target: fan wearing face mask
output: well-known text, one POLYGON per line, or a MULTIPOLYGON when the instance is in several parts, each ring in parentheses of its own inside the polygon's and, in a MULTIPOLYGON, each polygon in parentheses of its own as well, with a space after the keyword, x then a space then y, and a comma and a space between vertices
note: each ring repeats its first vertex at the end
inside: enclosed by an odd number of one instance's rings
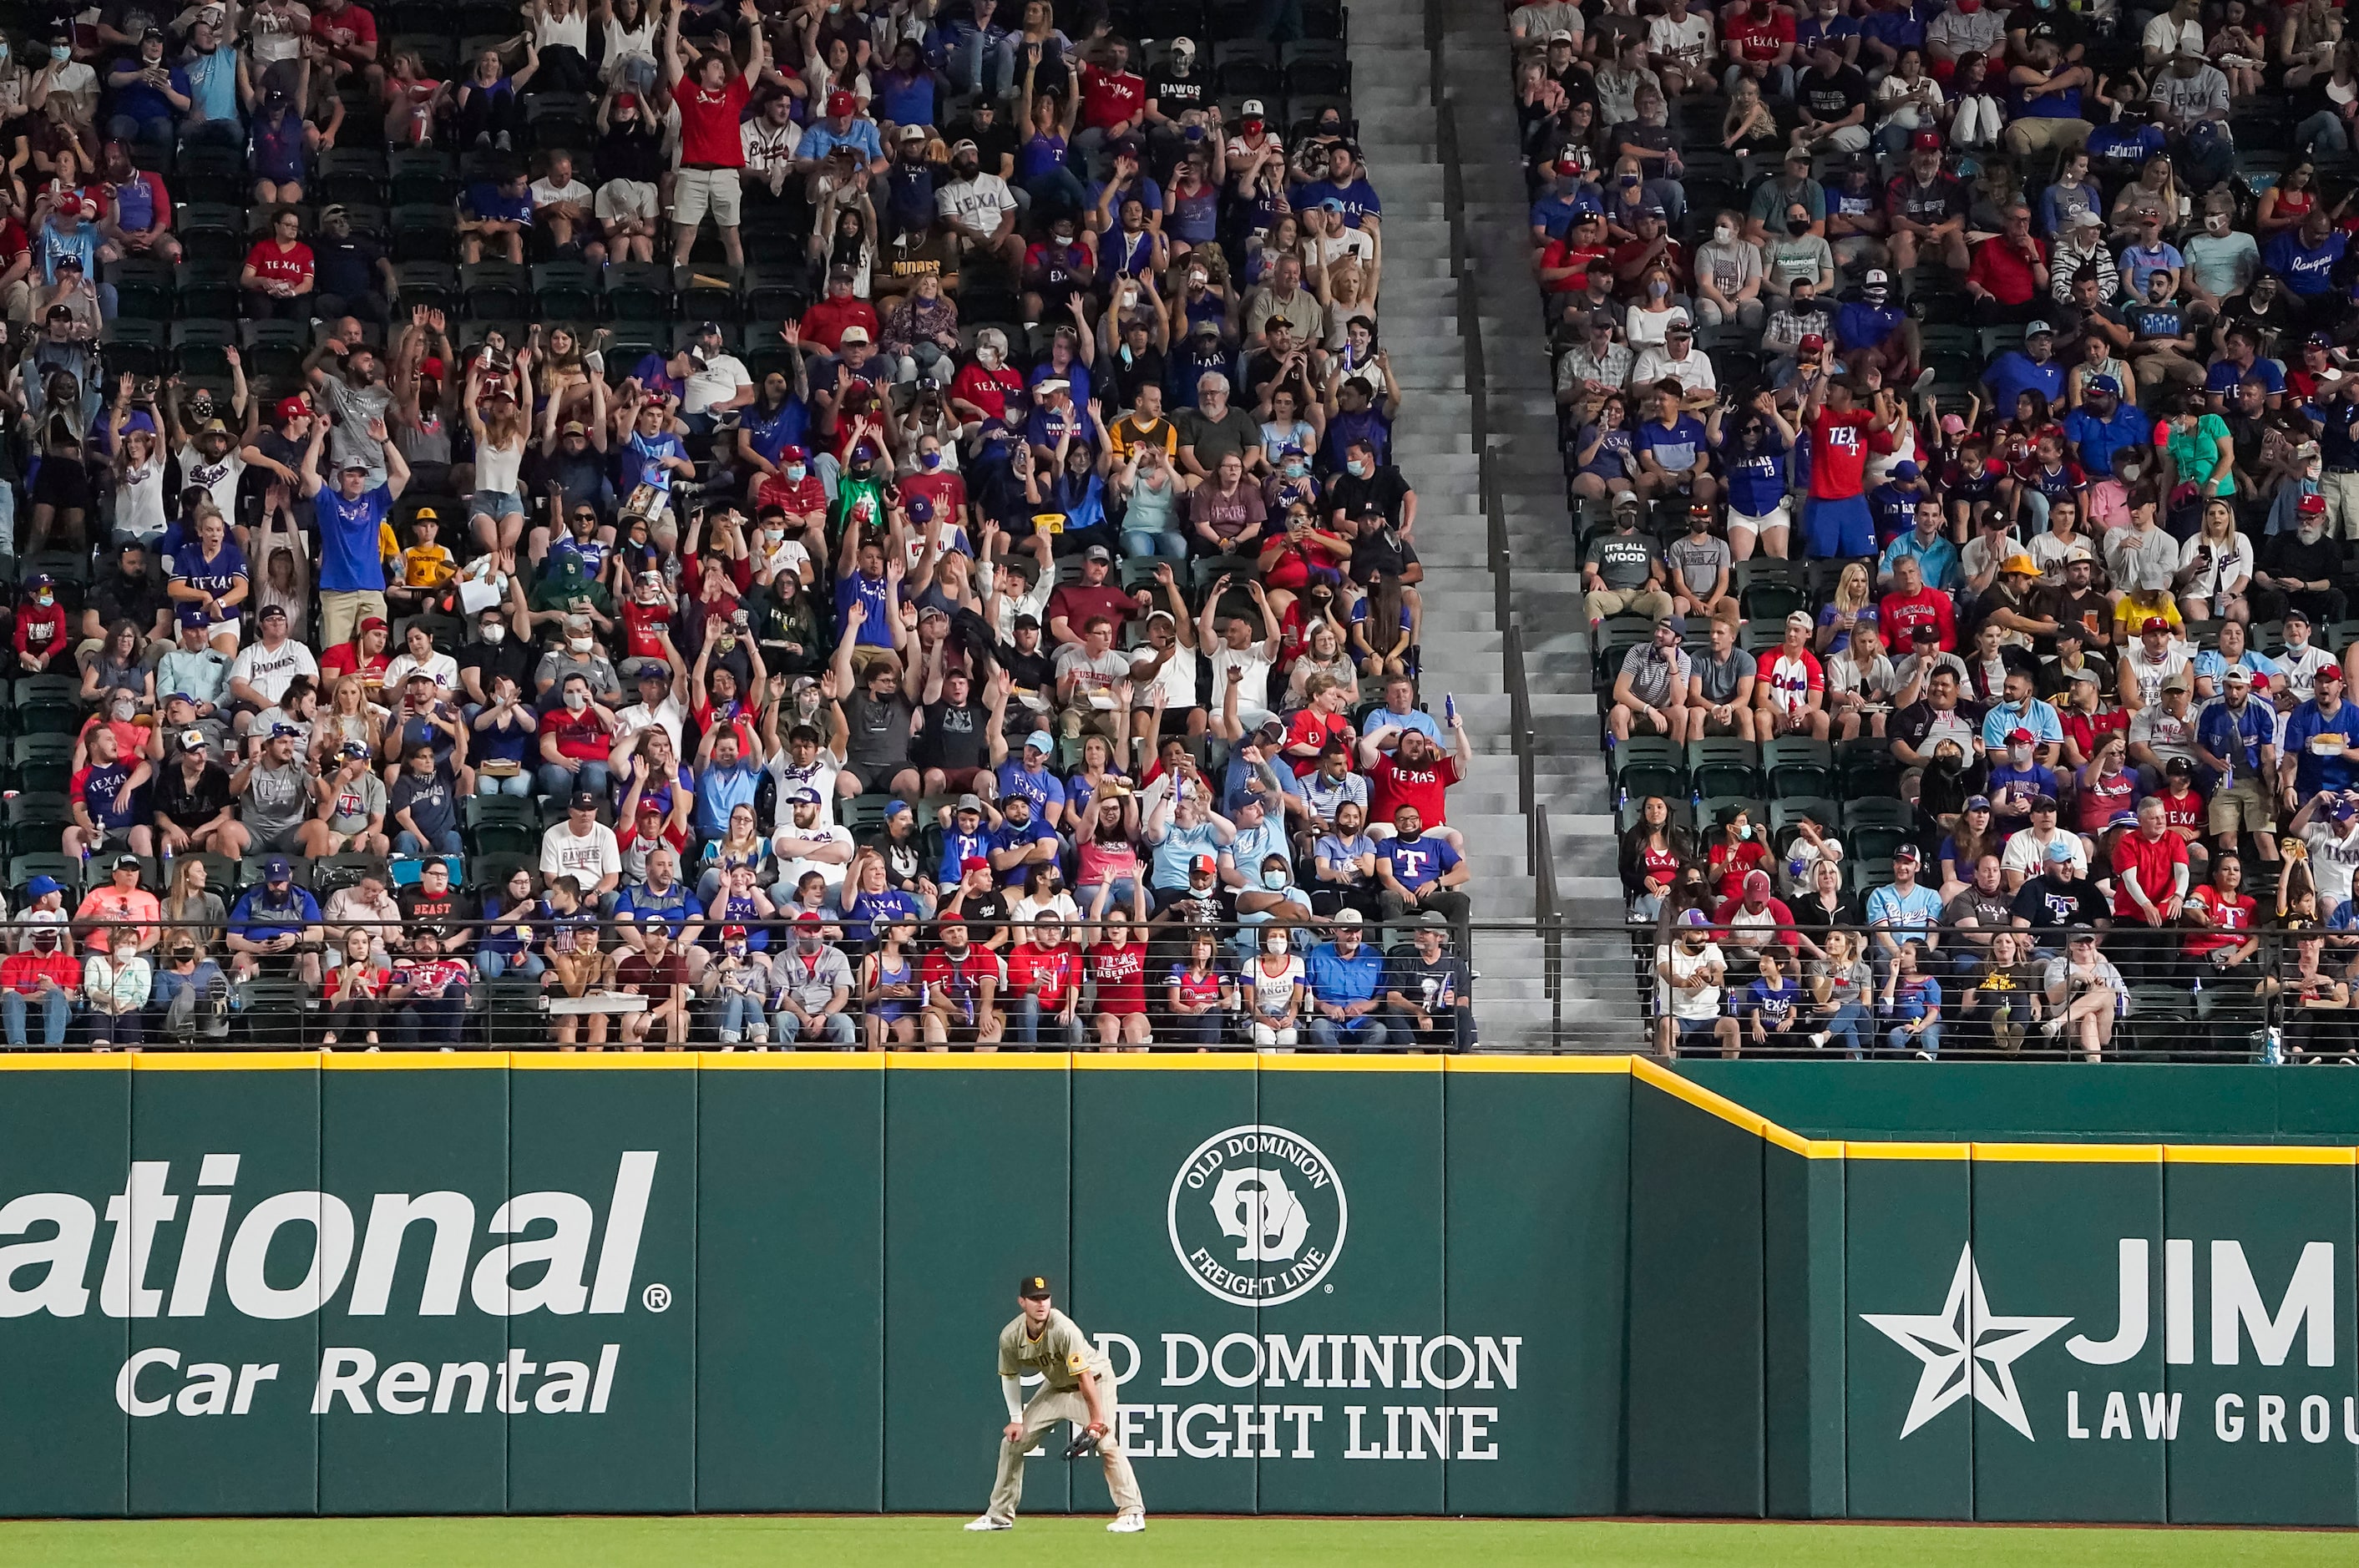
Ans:
POLYGON ((1246 964, 1238 984, 1241 1020, 1245 1037, 1261 1051, 1293 1048, 1298 1042, 1299 1022, 1306 998, 1304 961, 1292 952, 1291 931, 1283 925, 1274 925, 1259 933, 1257 952, 1246 964))
MULTIPOLYGON (((83 971, 62 943, 63 924, 46 924, 34 928, 26 949, 8 953, 0 962, 0 1027, 5 1027, 5 1042, 13 1049, 27 1046, 27 1013, 38 1010, 42 1022, 43 1044, 52 1048, 63 1045, 83 983, 83 971)), ((35 887, 49 879, 35 878, 35 887)), ((57 891, 53 882, 48 891, 57 891)))
POLYGON ((29 676, 61 671, 70 667, 71 641, 67 635, 67 618, 51 575, 38 572, 27 578, 17 605, 14 638, 19 671, 29 676))
POLYGON ((151 965, 139 951, 137 929, 129 927, 106 927, 96 933, 97 949, 83 961, 82 987, 93 1050, 105 1051, 118 1045, 136 1050, 144 1040, 142 1015, 152 982, 151 965))

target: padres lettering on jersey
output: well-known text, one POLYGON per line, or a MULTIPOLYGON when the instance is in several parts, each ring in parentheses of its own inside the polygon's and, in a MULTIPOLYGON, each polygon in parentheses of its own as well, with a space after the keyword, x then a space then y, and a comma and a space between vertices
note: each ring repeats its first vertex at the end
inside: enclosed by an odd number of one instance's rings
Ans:
POLYGON ((1079 1388, 1081 1373, 1085 1368, 1102 1381, 1112 1381, 1111 1362, 1090 1344, 1076 1324, 1061 1312, 1051 1309, 1046 1324, 1037 1338, 1031 1335, 1028 1323, 1020 1314, 1005 1328, 999 1341, 999 1375, 1003 1377, 1039 1376, 1049 1391, 1063 1392, 1079 1388))

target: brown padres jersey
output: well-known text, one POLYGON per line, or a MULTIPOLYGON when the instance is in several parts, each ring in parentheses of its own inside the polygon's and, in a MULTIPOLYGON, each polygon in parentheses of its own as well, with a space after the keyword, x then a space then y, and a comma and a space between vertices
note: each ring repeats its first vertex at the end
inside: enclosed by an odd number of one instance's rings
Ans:
POLYGON ((1004 1329, 999 1338, 999 1376, 1009 1377, 1040 1375, 1049 1389, 1063 1393, 1080 1388, 1080 1372, 1085 1367, 1104 1385, 1114 1380, 1110 1360, 1092 1345, 1071 1318, 1052 1308, 1038 1337, 1032 1337, 1027 1319, 1020 1313, 1004 1329))

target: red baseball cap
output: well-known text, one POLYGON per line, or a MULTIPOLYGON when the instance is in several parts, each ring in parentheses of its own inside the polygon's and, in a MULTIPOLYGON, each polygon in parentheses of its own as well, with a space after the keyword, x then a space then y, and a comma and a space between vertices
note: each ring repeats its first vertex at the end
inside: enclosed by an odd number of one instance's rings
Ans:
POLYGON ((1825 347, 1825 341, 1822 335, 1818 333, 1806 333, 1799 341, 1799 348, 1805 352, 1816 352, 1825 347))
POLYGON ((2168 633, 2169 629, 2169 624, 2164 618, 2158 616, 2148 616, 2140 626, 2141 635, 2147 632, 2158 632, 2168 633))
POLYGON ((309 415, 311 411, 307 400, 299 395, 282 398, 277 406, 277 417, 281 423, 309 415))
POLYGON ((2034 739, 2033 734, 2027 729, 2019 727, 2011 732, 2008 738, 2010 744, 2031 744, 2034 739))
POLYGON ((2301 515, 2313 516, 2323 514, 2327 509, 2326 499, 2322 494, 2311 493, 2303 495, 2297 500, 2298 510, 2301 515))
POLYGON ((1928 129, 1916 132, 1911 138, 1911 147, 1917 149, 1930 148, 1938 149, 1942 146, 1941 137, 1938 132, 1928 129))
POLYGON ((962 874, 977 869, 989 869, 989 863, 986 858, 980 856, 970 856, 962 859, 960 866, 962 874))
POLYGON ((850 115, 855 112, 857 104, 854 95, 848 91, 837 90, 830 93, 826 101, 826 113, 831 115, 850 115))

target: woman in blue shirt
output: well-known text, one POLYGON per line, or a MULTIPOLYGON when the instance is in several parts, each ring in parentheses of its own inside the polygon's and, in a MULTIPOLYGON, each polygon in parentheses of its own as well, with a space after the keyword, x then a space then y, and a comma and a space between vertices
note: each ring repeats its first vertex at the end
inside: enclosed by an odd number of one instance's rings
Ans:
POLYGON ((890 66, 873 79, 875 97, 870 111, 882 126, 896 128, 910 125, 932 129, 938 125, 940 103, 946 84, 940 75, 924 65, 917 41, 904 38, 895 48, 890 66))
POLYGON ((725 887, 708 902, 705 945, 717 952, 721 944, 721 931, 728 926, 745 927, 749 951, 766 952, 770 942, 769 922, 778 910, 766 893, 756 885, 754 868, 740 865, 728 873, 725 887))
POLYGON ((864 948, 881 939, 880 927, 914 920, 927 914, 912 893, 891 886, 883 856, 864 850, 856 859, 838 894, 838 903, 844 920, 846 944, 855 944, 864 948))
POLYGON ((1044 94, 1032 102, 1032 132, 1018 153, 1017 181, 1043 213, 1063 213, 1079 217, 1088 205, 1085 187, 1066 163, 1071 116, 1078 109, 1077 101, 1067 103, 1061 118, 1059 100, 1044 94))
POLYGON ((547 966, 536 949, 549 911, 534 891, 534 874, 526 867, 516 868, 502 889, 487 895, 484 901, 488 920, 476 947, 478 967, 485 979, 493 979, 512 969, 525 977, 538 977, 547 966))
POLYGON ((1626 400, 1618 394, 1607 397, 1601 405, 1594 423, 1582 428, 1574 438, 1574 455, 1578 468, 1572 482, 1574 491, 1592 502, 1605 502, 1611 495, 1631 492, 1635 457, 1632 434, 1628 427, 1626 400))
POLYGON ((1852 632, 1862 625, 1880 629, 1880 612, 1873 594, 1866 564, 1855 561, 1844 564, 1831 600, 1819 611, 1816 647, 1821 658, 1848 650, 1852 632))
POLYGON ((218 513, 207 513, 197 527, 197 547, 176 553, 168 593, 179 605, 192 605, 205 612, 210 626, 206 636, 225 654, 234 656, 239 644, 240 609, 250 591, 248 564, 240 549, 226 538, 226 525, 218 513))
POLYGON ((1196 161, 1184 158, 1174 172, 1171 186, 1167 194, 1163 232, 1175 249, 1210 245, 1216 240, 1219 224, 1219 190, 1205 180, 1196 161))
POLYGON ((1759 392, 1732 433, 1723 429, 1724 409, 1716 406, 1706 417, 1708 443, 1721 455, 1727 492, 1726 519, 1732 557, 1738 561, 1751 559, 1756 545, 1767 558, 1787 559, 1791 517, 1788 497, 1790 485, 1789 458, 1797 434, 1777 408, 1772 392, 1759 392))
POLYGON ((253 191, 255 201, 266 205, 294 204, 303 201, 313 141, 318 133, 306 122, 301 108, 283 87, 271 85, 263 90, 260 110, 252 122, 248 164, 254 177, 253 191))
POLYGON ((1158 278, 1169 264, 1164 237, 1147 223, 1145 204, 1133 195, 1120 201, 1115 229, 1098 237, 1097 279, 1101 291, 1111 294, 1114 282, 1120 278, 1158 278))
POLYGON ((519 799, 529 799, 534 789, 538 717, 531 706, 518 700, 516 682, 507 674, 496 674, 490 688, 491 703, 478 711, 471 723, 470 758, 476 769, 475 793, 482 795, 504 794, 519 799))
POLYGON ((538 48, 527 32, 525 40, 527 62, 512 78, 505 73, 499 51, 491 48, 479 51, 473 73, 454 88, 452 98, 452 139, 462 147, 486 148, 521 138, 524 133, 523 114, 518 93, 539 70, 538 48))

